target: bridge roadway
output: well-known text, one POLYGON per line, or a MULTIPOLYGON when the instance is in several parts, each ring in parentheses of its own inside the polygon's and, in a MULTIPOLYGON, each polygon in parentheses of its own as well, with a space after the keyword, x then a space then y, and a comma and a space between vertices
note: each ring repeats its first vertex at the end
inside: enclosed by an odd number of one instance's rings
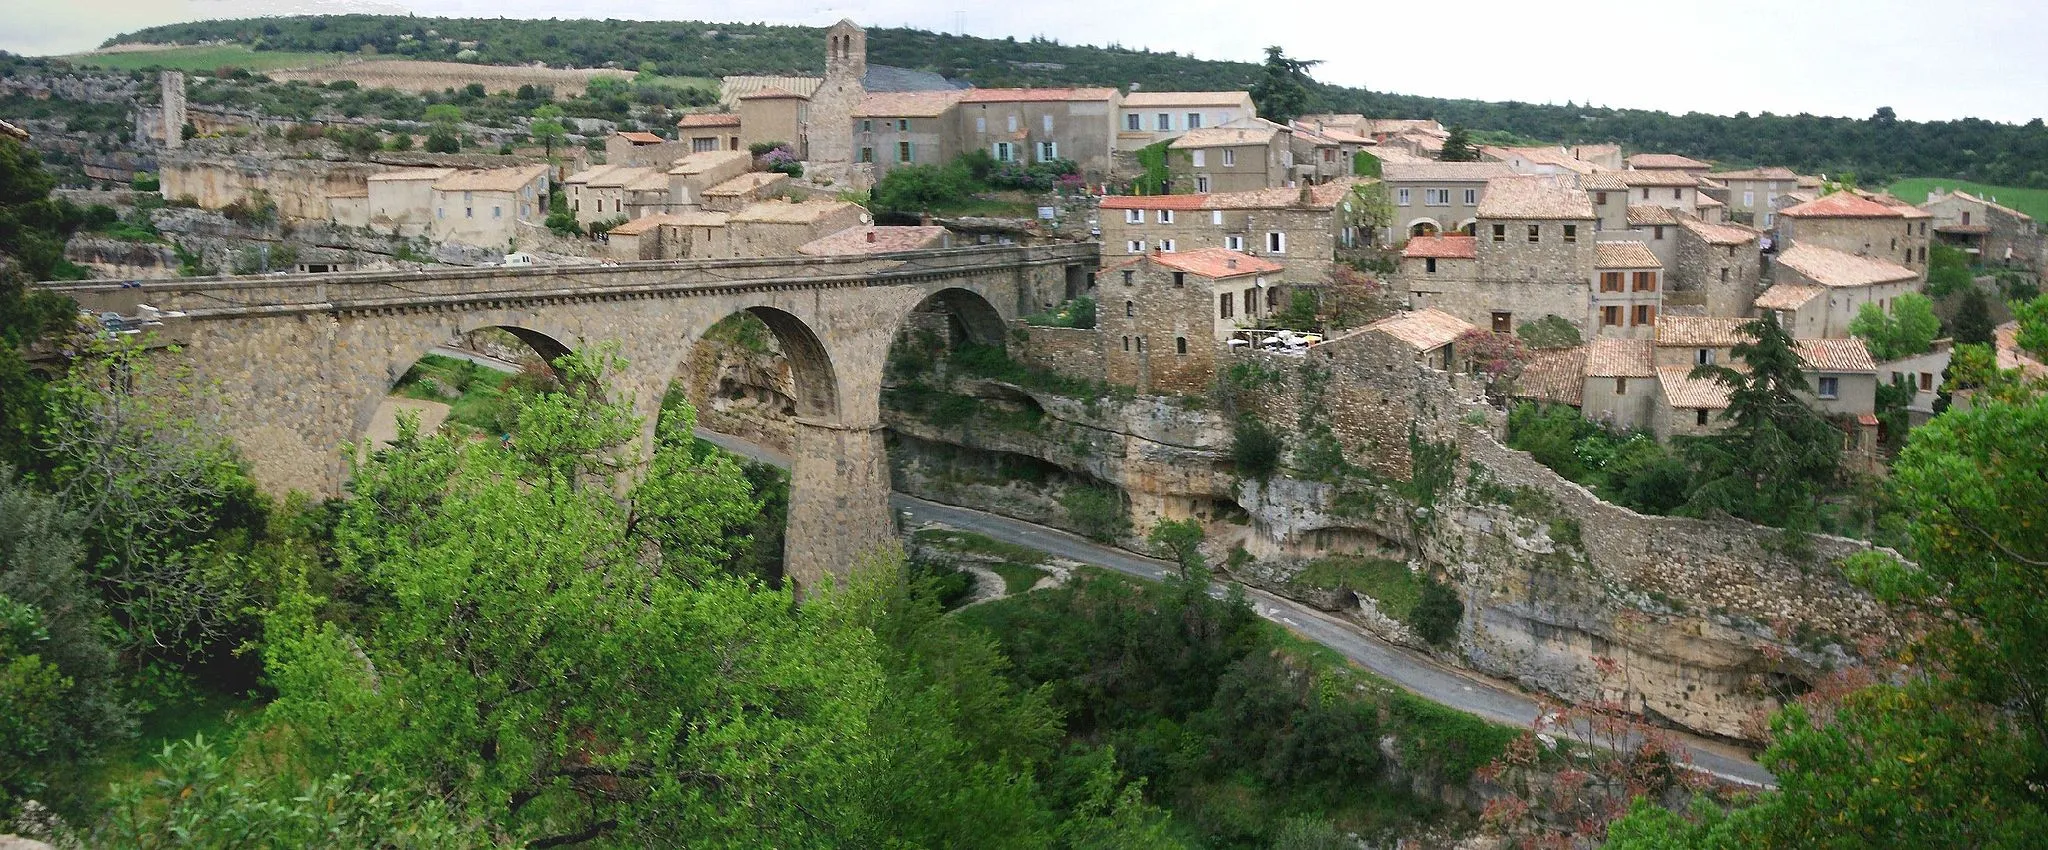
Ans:
MULTIPOLYGON (((1256 614, 1329 649, 1424 699, 1498 723, 1527 728, 1542 710, 1539 701, 1507 683, 1445 665, 1421 653, 1387 643, 1333 617, 1292 600, 1247 587, 1256 614)), ((889 505, 913 522, 935 522, 1075 561, 1150 580, 1166 580, 1175 568, 1171 563, 1104 546, 1066 532, 976 510, 942 504, 892 492, 889 505)), ((1727 783, 1751 787, 1772 787, 1776 779, 1743 749, 1721 742, 1680 733, 1679 738, 1689 750, 1694 768, 1727 783)), ((697 436, 743 456, 785 467, 791 463, 789 457, 745 440, 700 429, 697 436)), ((1211 591, 1221 594, 1225 587, 1218 583, 1211 591)))

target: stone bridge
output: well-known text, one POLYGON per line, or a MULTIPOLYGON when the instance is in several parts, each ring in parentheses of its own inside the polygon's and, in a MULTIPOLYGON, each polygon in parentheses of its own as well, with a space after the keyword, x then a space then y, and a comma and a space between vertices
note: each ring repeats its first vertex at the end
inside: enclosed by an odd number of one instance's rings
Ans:
POLYGON ((785 569, 801 590, 840 570, 889 533, 889 477, 879 417, 879 395, 890 342, 913 311, 942 311, 969 340, 1001 345, 1008 320, 1062 301, 1098 264, 1098 245, 986 246, 856 257, 802 257, 292 276, 211 278, 48 285, 91 311, 135 315, 143 306, 182 314, 164 327, 197 377, 217 387, 224 409, 222 425, 241 448, 257 481, 273 494, 297 489, 329 497, 342 492, 347 447, 362 437, 379 403, 419 357, 469 331, 505 328, 550 359, 577 348, 614 342, 629 365, 615 379, 615 391, 630 394, 649 444, 663 392, 687 367, 690 346, 716 322, 741 310, 759 316, 776 335, 795 373, 797 421, 785 569))

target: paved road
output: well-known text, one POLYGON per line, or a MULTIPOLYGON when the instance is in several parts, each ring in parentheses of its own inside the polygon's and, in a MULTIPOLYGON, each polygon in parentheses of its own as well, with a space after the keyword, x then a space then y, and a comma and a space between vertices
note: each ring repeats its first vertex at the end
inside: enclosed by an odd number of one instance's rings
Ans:
MULTIPOLYGON (((1293 601, 1247 587, 1256 614, 1330 648, 1372 672, 1428 700, 1500 723, 1526 728, 1541 710, 1536 700, 1506 684, 1443 665, 1421 653, 1388 644, 1330 616, 1293 601)), ((912 523, 936 522, 1072 560, 1151 580, 1164 580, 1175 570, 1172 564, 1101 545, 1069 533, 979 511, 936 503, 893 492, 890 505, 912 523)), ((1722 779, 1752 786, 1774 785, 1774 777, 1737 747, 1688 736, 1681 739, 1690 749, 1695 767, 1722 779)), ((697 436, 743 456, 787 467, 788 457, 750 442, 700 429, 697 436)), ((1219 583, 1211 592, 1225 592, 1219 583)))

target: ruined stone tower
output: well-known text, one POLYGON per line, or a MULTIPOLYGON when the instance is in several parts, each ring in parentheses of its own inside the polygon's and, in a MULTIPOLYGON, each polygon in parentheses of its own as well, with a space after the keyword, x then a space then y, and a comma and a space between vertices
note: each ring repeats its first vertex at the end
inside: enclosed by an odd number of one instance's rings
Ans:
POLYGON ((182 130, 187 121, 186 98, 186 79, 183 72, 174 70, 161 71, 160 84, 162 92, 162 128, 165 147, 169 149, 180 149, 183 144, 182 130))
POLYGON ((808 120, 810 169, 814 173, 840 182, 846 179, 852 163, 852 114, 866 94, 864 83, 867 66, 865 31, 849 20, 843 19, 827 30, 827 55, 826 72, 822 82, 810 99, 808 120))

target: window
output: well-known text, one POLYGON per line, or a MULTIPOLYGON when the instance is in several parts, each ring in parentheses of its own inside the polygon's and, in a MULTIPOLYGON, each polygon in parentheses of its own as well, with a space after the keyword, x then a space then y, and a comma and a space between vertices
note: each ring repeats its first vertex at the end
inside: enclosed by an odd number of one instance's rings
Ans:
POLYGON ((1504 224, 1494 224, 1492 227, 1492 242, 1501 243, 1505 242, 1505 237, 1506 229, 1504 224))
POLYGON ((1720 268, 1720 280, 1724 283, 1728 282, 1729 278, 1729 269, 1725 267, 1720 268))
MULTIPOLYGON (((1898 239, 1895 237, 1891 239, 1891 245, 1890 250, 1897 250, 1898 244, 1898 239)), ((1908 259, 1910 260, 1910 256, 1908 259)))
POLYGON ((1913 262, 1913 250, 1909 247, 1904 252, 1904 257, 1903 262, 1909 264, 1913 262))
POLYGON ((1410 188, 1399 188, 1397 191, 1397 205, 1403 206, 1407 206, 1411 204, 1410 188))
POLYGON ((1171 122, 1171 118, 1169 113, 1158 113, 1156 116, 1156 129, 1159 131, 1169 131, 1172 129, 1171 122))
POLYGON ((1633 273, 1632 290, 1638 292, 1653 292, 1657 290, 1657 271, 1637 271, 1633 273))
POLYGON ((1134 281, 1134 271, 1129 269, 1122 270, 1122 281, 1125 286, 1133 285, 1134 281))
POLYGON ((1656 307, 1652 305, 1635 305, 1633 309, 1632 324, 1636 326, 1648 326, 1654 324, 1656 307))
POLYGON ((1604 205, 1608 203, 1608 193, 1603 191, 1595 193, 1595 204, 1604 205))
POLYGON ((1672 196, 1674 200, 1683 200, 1683 189, 1681 188, 1674 187, 1672 191, 1672 196))
POLYGON ((1466 206, 1476 206, 1477 202, 1477 189, 1473 188, 1468 188, 1463 190, 1463 204, 1466 206))
POLYGON ((1695 426, 1704 426, 1708 425, 1709 415, 1708 409, 1702 408, 1695 410, 1695 426))
POLYGON ((1233 307, 1235 303, 1232 293, 1220 293, 1218 297, 1219 311, 1219 318, 1224 319, 1232 318, 1234 313, 1233 307))
POLYGON ((1926 236, 1927 223, 1924 221, 1919 224, 1919 235, 1926 236))
POLYGON ((1242 292, 1242 297, 1245 316, 1251 316, 1256 315, 1257 310, 1256 289, 1247 289, 1242 292))
POLYGON ((1280 291, 1278 287, 1270 287, 1265 290, 1267 295, 1266 302, 1266 306, 1269 310, 1277 310, 1280 291))
POLYGON ((1437 273, 1437 258, 1430 257, 1425 259, 1425 272, 1432 274, 1437 273))
POLYGON ((1609 271, 1600 273, 1600 292, 1624 292, 1624 273, 1620 272, 1609 271))
POLYGON ((1640 189, 1641 193, 1641 197, 1644 199, 1648 199, 1650 196, 1650 190, 1647 186, 1640 189))
POLYGON ((580 211, 580 199, 573 199, 572 202, 572 212, 576 212, 580 211))
POLYGON ((1231 149, 1226 149, 1222 151, 1222 165, 1226 167, 1234 167, 1236 161, 1235 150, 1231 149))
POLYGON ((1617 305, 1601 307, 1601 327, 1607 327, 1622 326, 1622 307, 1617 305))
POLYGON ((898 144, 898 161, 902 163, 907 163, 912 161, 913 157, 913 143, 906 141, 900 141, 898 144))
POLYGON ((1285 237, 1284 233, 1276 232, 1268 232, 1266 241, 1268 252, 1277 254, 1281 253, 1285 253, 1285 237))
POLYGON ((1146 248, 1144 240, 1129 240, 1127 243, 1127 253, 1140 254, 1145 252, 1146 248))
POLYGON ((1726 249, 1726 255, 1731 258, 1734 257, 1734 245, 1729 245, 1726 249))
POLYGON ((1768 207, 1775 208, 1775 200, 1777 196, 1775 192, 1766 192, 1766 206, 1768 207))
POLYGON ((1037 142, 1038 162, 1050 162, 1058 158, 1057 142, 1037 142))
POLYGON ((1665 238, 1664 227, 1660 225, 1653 227, 1653 240, 1662 240, 1665 238))
POLYGON ((1014 133, 1018 131, 1019 127, 1019 117, 1015 114, 1009 114, 1006 119, 1006 123, 1008 132, 1014 133))
POLYGON ((1186 355, 1188 351, 1187 341, 1185 337, 1176 337, 1176 353, 1179 355, 1186 355))
POLYGON ((1715 363, 1715 349, 1707 348, 1696 349, 1694 357, 1695 365, 1708 365, 1715 363))
POLYGON ((1512 312, 1492 312, 1490 316, 1492 330, 1496 333, 1510 333, 1512 326, 1512 312))
POLYGON ((1186 114, 1186 129, 1198 129, 1202 127, 1202 121, 1201 114, 1197 112, 1191 112, 1186 114))
POLYGON ((999 142, 994 144, 993 149, 993 158, 999 162, 1013 162, 1016 158, 1014 146, 1011 142, 999 142))
POLYGON ((1577 224, 1565 224, 1563 227, 1563 240, 1567 243, 1577 243, 1577 224))
POLYGON ((872 119, 865 119, 860 122, 860 130, 863 132, 872 132, 873 128, 873 123, 872 119))
POLYGON ((1190 151, 1190 164, 1195 167, 1206 167, 1206 151, 1197 149, 1190 151))
POLYGON ((1933 374, 1929 372, 1919 372, 1918 379, 1919 391, 1926 392, 1932 391, 1933 387, 1933 374))
POLYGON ((1540 225, 1535 224, 1531 224, 1527 226, 1526 240, 1530 243, 1540 243, 1540 225))
POLYGON ((1125 315, 1128 317, 1134 317, 1135 313, 1134 302, 1126 300, 1125 305, 1125 315))
POLYGON ((492 219, 500 219, 502 216, 502 208, 499 206, 492 206, 492 219))
POLYGON ((1125 222, 1131 224, 1143 224, 1144 216, 1143 210, 1137 209, 1127 209, 1125 212, 1125 222))
POLYGON ((1158 245, 1160 250, 1164 252, 1170 253, 1175 251, 1175 244, 1173 239, 1164 239, 1159 241, 1158 245))
POLYGON ((1127 113, 1126 118, 1126 127, 1127 131, 1138 132, 1142 131, 1142 117, 1137 113, 1127 113))
POLYGON ((1185 284, 1185 272, 1179 271, 1175 271, 1172 276, 1173 280, 1173 285, 1177 288, 1184 288, 1185 284))
POLYGON ((863 163, 874 163, 874 149, 871 147, 862 147, 860 150, 860 156, 859 161, 863 163))
POLYGON ((976 116, 976 133, 986 133, 986 116, 976 116))
POLYGON ((1049 133, 1053 132, 1053 116, 1050 114, 1044 114, 1041 122, 1043 131, 1049 133))
POLYGON ((1137 351, 1140 353, 1144 352, 1146 345, 1145 337, 1139 335, 1136 339, 1136 343, 1137 351))
POLYGON ((1818 396, 1823 399, 1834 399, 1838 397, 1839 378, 1830 376, 1819 377, 1817 382, 1818 390, 1818 396))
POLYGON ((1450 205, 1451 190, 1447 189, 1425 189, 1425 205, 1450 205))
POLYGON ((473 208, 465 207, 465 218, 473 218, 473 208))
POLYGON ((1746 208, 1754 208, 1754 191, 1745 191, 1743 194, 1742 206, 1746 208))
POLYGON ((1615 377, 1614 395, 1626 395, 1627 387, 1627 377, 1615 377))
POLYGON ((1157 213, 1157 219, 1159 224, 1170 224, 1174 223, 1174 211, 1170 210, 1159 210, 1157 213))
POLYGON ((436 210, 436 215, 437 219, 445 219, 445 209, 437 207, 436 210))
POLYGON ((692 152, 709 152, 718 150, 717 138, 713 137, 692 138, 692 152))
POLYGON ((1210 178, 1206 175, 1198 175, 1196 179, 1196 193, 1206 193, 1210 191, 1210 178))
POLYGON ((1925 263, 1927 258, 1926 256, 1927 248, 1924 246, 1918 248, 1918 261, 1924 263, 1925 263))
POLYGON ((1333 149, 1325 148, 1321 150, 1323 162, 1327 163, 1331 163, 1335 161, 1335 155, 1336 151, 1333 149))
POLYGON ((1123 349, 1126 353, 1131 351, 1131 338, 1127 336, 1122 337, 1123 349))
POLYGON ((1224 218, 1222 210, 1214 210, 1211 215, 1211 225, 1220 226, 1224 224, 1224 218))
POLYGON ((1224 237, 1224 247, 1229 250, 1236 251, 1243 251, 1244 247, 1244 237, 1240 235, 1232 235, 1224 237))

